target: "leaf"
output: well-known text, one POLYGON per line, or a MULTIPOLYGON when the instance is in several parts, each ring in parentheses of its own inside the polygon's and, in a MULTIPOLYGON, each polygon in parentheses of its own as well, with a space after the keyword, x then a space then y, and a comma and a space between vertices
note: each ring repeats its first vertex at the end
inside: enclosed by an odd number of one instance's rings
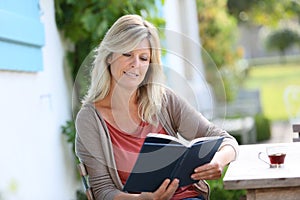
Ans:
POLYGON ((91 32, 96 29, 94 28, 97 26, 96 22, 98 21, 96 20, 95 19, 95 14, 92 13, 91 9, 86 9, 82 14, 82 16, 80 20, 80 21, 87 32, 91 32))

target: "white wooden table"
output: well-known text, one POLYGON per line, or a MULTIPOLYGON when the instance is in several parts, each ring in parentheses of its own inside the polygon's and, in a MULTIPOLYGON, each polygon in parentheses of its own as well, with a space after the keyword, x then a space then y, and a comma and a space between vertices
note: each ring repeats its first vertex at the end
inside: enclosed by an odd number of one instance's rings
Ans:
POLYGON ((285 163, 283 168, 271 168, 264 162, 258 159, 258 154, 260 151, 265 152, 266 146, 275 145, 277 144, 262 144, 244 145, 240 145, 240 153, 238 159, 230 164, 225 175, 223 180, 224 188, 229 190, 246 189, 247 191, 247 200, 300 200, 300 142, 296 142, 292 143, 282 143, 279 145, 284 145, 288 147, 285 163))

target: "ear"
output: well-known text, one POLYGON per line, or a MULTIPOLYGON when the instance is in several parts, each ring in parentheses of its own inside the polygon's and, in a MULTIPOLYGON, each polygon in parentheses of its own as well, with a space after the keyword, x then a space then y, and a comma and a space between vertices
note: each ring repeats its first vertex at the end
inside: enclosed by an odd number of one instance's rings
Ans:
POLYGON ((112 54, 109 54, 106 59, 106 63, 110 65, 112 62, 112 54))

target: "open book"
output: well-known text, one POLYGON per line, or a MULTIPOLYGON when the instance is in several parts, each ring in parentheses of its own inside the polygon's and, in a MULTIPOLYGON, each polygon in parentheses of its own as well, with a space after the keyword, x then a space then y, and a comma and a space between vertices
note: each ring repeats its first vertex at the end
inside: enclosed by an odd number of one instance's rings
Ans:
POLYGON ((219 148, 223 140, 223 137, 207 137, 197 138, 187 143, 172 136, 161 134, 149 133, 145 140, 133 169, 126 182, 123 190, 129 192, 154 192, 162 183, 167 178, 172 179, 177 178, 180 180, 179 187, 185 186, 197 182, 189 177, 193 174, 195 168, 207 163, 209 163, 219 148))

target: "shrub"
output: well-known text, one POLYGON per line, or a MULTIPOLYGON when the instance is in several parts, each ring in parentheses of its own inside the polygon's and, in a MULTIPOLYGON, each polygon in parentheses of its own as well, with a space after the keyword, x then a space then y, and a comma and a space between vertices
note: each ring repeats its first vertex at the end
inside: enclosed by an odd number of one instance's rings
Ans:
POLYGON ((284 63, 285 61, 285 51, 289 48, 295 44, 299 43, 300 39, 300 38, 299 34, 295 31, 288 29, 281 29, 283 30, 278 30, 273 32, 267 37, 266 42, 266 46, 268 50, 276 50, 280 52, 281 58, 282 59, 281 62, 284 63))
POLYGON ((239 200, 243 198, 246 194, 246 190, 225 190, 223 186, 223 179, 227 169, 227 167, 225 168, 221 179, 215 180, 211 180, 207 181, 210 186, 211 193, 210 198, 212 200, 234 200, 239 200))
POLYGON ((76 200, 88 200, 86 195, 83 191, 77 190, 76 193, 76 200))
POLYGON ((257 142, 258 142, 270 139, 271 135, 270 122, 270 120, 262 114, 258 114, 256 115, 255 116, 255 122, 256 128, 257 142))

